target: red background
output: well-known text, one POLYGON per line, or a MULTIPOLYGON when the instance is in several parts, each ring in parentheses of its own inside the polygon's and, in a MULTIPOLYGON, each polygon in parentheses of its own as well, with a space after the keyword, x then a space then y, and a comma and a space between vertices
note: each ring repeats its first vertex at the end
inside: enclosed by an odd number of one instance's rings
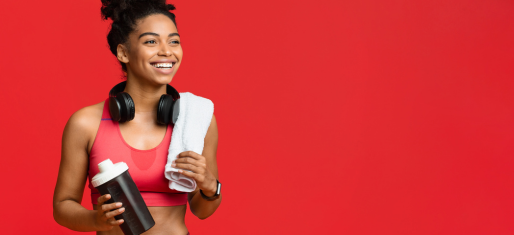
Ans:
MULTIPOLYGON (((181 92, 187 91, 213 100, 219 128, 218 164, 220 180, 223 184, 223 201, 215 214, 205 220, 199 220, 188 211, 185 222, 193 234, 514 234, 513 112, 514 2, 509 0, 382 1, 378 0, 348 1, 193 1, 177 0, 175 13, 184 51, 184 61, 171 84, 181 92)), ((120 81, 121 70, 114 56, 109 52, 106 39, 109 23, 100 19, 100 0, 60 1, 0 1, 1 84, 0 88, 1 148, 0 168, 2 213, 0 222, 2 234, 73 234, 77 233, 57 224, 52 218, 52 198, 58 171, 62 131, 71 114, 82 107, 97 103, 105 99, 110 88, 120 81)), ((89 189, 86 189, 82 204, 90 209, 89 189)))

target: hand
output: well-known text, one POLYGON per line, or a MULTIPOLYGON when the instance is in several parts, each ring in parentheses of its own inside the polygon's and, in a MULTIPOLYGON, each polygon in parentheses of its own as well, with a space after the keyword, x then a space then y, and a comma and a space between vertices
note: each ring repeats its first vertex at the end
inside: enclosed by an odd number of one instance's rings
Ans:
POLYGON ((118 226, 124 222, 123 219, 115 220, 114 216, 118 215, 124 212, 126 208, 118 208, 122 206, 122 203, 118 202, 119 203, 103 204, 112 197, 110 194, 105 194, 98 198, 98 205, 97 203, 98 208, 97 213, 95 217, 95 221, 98 231, 106 231, 111 230, 114 226, 118 226))
POLYGON ((177 157, 177 159, 173 161, 171 166, 175 168, 179 169, 178 172, 185 176, 189 177, 193 179, 197 182, 198 188, 202 190, 206 196, 212 196, 216 193, 217 182, 215 177, 209 170, 206 165, 206 161, 205 157, 195 152, 191 151, 186 151, 181 153, 177 157), (180 169, 185 169, 181 171, 180 169))

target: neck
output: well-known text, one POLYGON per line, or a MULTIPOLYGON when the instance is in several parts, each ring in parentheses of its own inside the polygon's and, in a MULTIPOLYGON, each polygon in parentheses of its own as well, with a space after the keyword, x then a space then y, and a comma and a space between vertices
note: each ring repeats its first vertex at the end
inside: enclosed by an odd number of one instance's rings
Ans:
POLYGON ((161 95, 166 94, 166 85, 162 85, 160 84, 156 85, 146 84, 137 79, 127 79, 126 87, 125 87, 124 91, 130 94, 134 102, 136 108, 134 113, 150 113, 156 116, 157 110, 157 106, 160 99, 161 95))

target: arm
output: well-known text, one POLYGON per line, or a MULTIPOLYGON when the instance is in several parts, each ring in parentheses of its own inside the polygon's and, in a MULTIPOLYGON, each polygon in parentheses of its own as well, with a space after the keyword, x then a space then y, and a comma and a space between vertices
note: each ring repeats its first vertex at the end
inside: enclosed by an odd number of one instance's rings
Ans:
POLYGON ((197 188, 188 194, 188 199, 191 212, 200 219, 206 219, 216 211, 221 202, 222 195, 217 199, 212 201, 208 201, 202 198, 200 194, 199 189, 203 191, 206 196, 213 196, 216 190, 218 175, 216 156, 218 141, 218 131, 215 117, 214 114, 204 140, 204 148, 201 155, 192 151, 188 151, 180 153, 175 161, 177 169, 186 169, 194 172, 182 171, 178 171, 184 175, 193 178, 197 183, 197 188))
POLYGON ((81 109, 72 115, 65 127, 63 135, 60 167, 53 199, 53 212, 54 220, 59 224, 70 229, 77 231, 104 231, 111 230, 113 227, 123 223, 123 220, 115 220, 113 216, 123 213, 123 208, 117 209, 122 206, 115 203, 104 204, 110 197, 109 193, 98 198, 98 210, 88 210, 81 205, 82 197, 88 171, 89 158, 87 151, 89 145, 92 141, 100 122, 103 103, 102 103, 81 109))
POLYGON ((54 220, 59 224, 70 229, 77 231, 95 231, 95 211, 88 210, 81 205, 82 198, 87 175, 88 161, 87 147, 89 142, 89 123, 87 117, 87 110, 81 109, 72 115, 66 125, 63 133, 61 155, 61 159, 58 176, 53 199, 53 212, 54 220))
MULTIPOLYGON (((201 189, 206 196, 210 197, 214 195, 216 191, 217 184, 216 179, 219 180, 218 175, 217 163, 216 159, 216 155, 218 143, 218 131, 216 119, 213 113, 212 120, 205 137, 204 144, 204 148, 202 154, 205 157, 208 170, 212 173, 215 178, 210 185, 212 185, 210 189, 201 189)), ((198 186, 195 191, 188 193, 188 198, 191 212, 199 218, 204 220, 214 213, 219 206, 221 202, 222 197, 221 193, 218 199, 212 201, 208 201, 202 198, 199 191, 198 186)))

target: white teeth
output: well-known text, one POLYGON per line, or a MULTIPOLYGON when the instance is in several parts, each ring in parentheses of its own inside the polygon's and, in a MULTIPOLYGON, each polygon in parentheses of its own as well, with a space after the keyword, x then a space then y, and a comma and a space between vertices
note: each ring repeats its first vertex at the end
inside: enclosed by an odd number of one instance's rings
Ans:
POLYGON ((157 64, 153 64, 151 65, 157 68, 171 68, 173 67, 173 63, 155 63, 157 64))

